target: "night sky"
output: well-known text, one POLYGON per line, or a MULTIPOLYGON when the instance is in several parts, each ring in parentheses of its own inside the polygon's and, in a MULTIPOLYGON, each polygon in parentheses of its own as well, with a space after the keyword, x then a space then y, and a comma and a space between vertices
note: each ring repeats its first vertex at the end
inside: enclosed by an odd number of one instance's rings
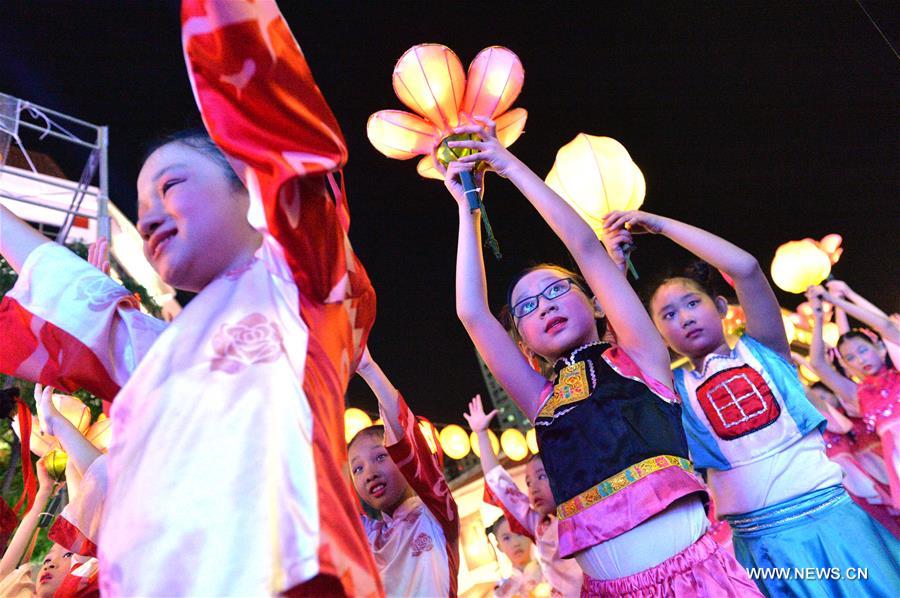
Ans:
MULTIPOLYGON (((787 240, 842 233, 845 252, 834 273, 886 310, 900 311, 897 289, 898 165, 900 63, 854 0, 817 2, 747 2, 720 4, 701 2, 592 3, 452 2, 282 2, 282 9, 347 137, 351 155, 346 173, 352 217, 351 238, 379 293, 378 319, 370 342, 371 351, 416 411, 438 422, 462 422, 461 413, 468 398, 485 390, 471 344, 454 312, 453 282, 457 223, 455 206, 440 182, 419 178, 413 162, 392 161, 375 151, 365 136, 366 117, 382 108, 404 109, 390 87, 392 66, 404 51, 416 43, 437 42, 450 46, 466 65, 485 45, 506 45, 520 56, 526 71, 524 90, 514 105, 529 110, 526 132, 511 149, 543 177, 548 172, 558 148, 580 132, 614 137, 625 145, 647 178, 646 208, 708 229, 753 252, 767 272, 776 247, 787 240)), ((134 216, 134 185, 144 145, 156 135, 199 123, 182 60, 177 2, 124 0, 81 2, 4 1, 0 21, 0 91, 110 127, 111 198, 127 214, 134 216)), ((500 305, 509 277, 523 267, 539 261, 571 262, 562 245, 508 182, 491 175, 485 199, 504 257, 500 264, 486 254, 492 304, 500 305)), ((641 237, 634 259, 644 284, 685 266, 689 256, 664 239, 641 237)), ((898 34, 895 4, 868 0, 863 3, 897 46, 898 34)), ((376 404, 363 383, 354 380, 349 393, 351 403, 373 411, 376 404)), ((793 308, 802 298, 778 292, 783 305, 793 308)))

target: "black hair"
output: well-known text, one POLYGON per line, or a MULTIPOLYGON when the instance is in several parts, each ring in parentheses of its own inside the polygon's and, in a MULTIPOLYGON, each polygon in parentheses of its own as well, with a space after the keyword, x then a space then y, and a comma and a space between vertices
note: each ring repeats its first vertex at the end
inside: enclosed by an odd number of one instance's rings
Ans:
MULTIPOLYGON (((855 328, 844 333, 839 337, 835 347, 840 353, 840 346, 847 341, 856 338, 874 346, 878 343, 883 342, 881 336, 875 332, 867 329, 855 328)), ((885 367, 893 370, 894 366, 889 353, 886 353, 884 361, 885 367)))
POLYGON ((12 412, 16 407, 17 400, 20 396, 20 389, 16 387, 10 387, 0 390, 0 418, 8 418, 12 412))
POLYGON ((498 531, 496 531, 500 524, 507 521, 505 515, 502 515, 496 519, 493 523, 488 526, 486 526, 485 530, 486 534, 492 533, 496 536, 498 531))
MULTIPOLYGON (((543 269, 550 269, 558 271, 566 278, 570 278, 573 282, 589 299, 595 296, 583 276, 579 273, 559 265, 548 263, 542 263, 524 269, 512 278, 508 286, 506 294, 506 303, 501 309, 498 315, 498 319, 514 341, 520 344, 523 340, 517 328, 512 311, 512 293, 517 283, 525 276, 535 271, 543 269)), ((596 320, 598 338, 602 339, 606 336, 607 328, 607 319, 603 317, 596 320)), ((541 367, 541 373, 547 377, 551 376, 553 372, 553 364, 538 356, 541 367)))
POLYGON ((705 261, 697 259, 691 262, 678 273, 666 275, 649 287, 649 294, 645 295, 644 302, 649 312, 654 297, 661 287, 673 282, 683 282, 713 299, 724 294, 721 282, 725 282, 723 278, 718 271, 705 261))
POLYGON ((385 427, 382 425, 372 425, 362 429, 356 433, 347 445, 348 452, 353 444, 361 437, 370 437, 377 436, 383 440, 385 435, 385 427))
POLYGON ((817 381, 810 384, 809 388, 814 389, 824 390, 830 393, 834 394, 832 390, 826 385, 822 381, 817 381))
POLYGON ((234 170, 224 154, 216 144, 205 129, 201 127, 192 127, 161 136, 148 145, 142 159, 142 165, 157 150, 164 146, 174 143, 180 143, 203 154, 218 164, 235 190, 245 190, 245 186, 234 170))
POLYGON ((541 460, 542 462, 542 457, 540 453, 533 453, 535 454, 531 454, 524 460, 524 464, 526 465, 532 461, 536 459, 541 460))

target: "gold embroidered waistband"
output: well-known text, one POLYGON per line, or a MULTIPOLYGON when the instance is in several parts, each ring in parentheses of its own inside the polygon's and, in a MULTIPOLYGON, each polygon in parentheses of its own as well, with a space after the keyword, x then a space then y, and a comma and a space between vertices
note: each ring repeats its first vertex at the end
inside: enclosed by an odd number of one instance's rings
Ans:
POLYGON ((627 468, 574 497, 559 505, 557 509, 557 515, 560 520, 566 519, 596 504, 653 473, 671 467, 678 467, 690 473, 694 470, 690 460, 676 456, 666 455, 660 455, 646 459, 627 468))

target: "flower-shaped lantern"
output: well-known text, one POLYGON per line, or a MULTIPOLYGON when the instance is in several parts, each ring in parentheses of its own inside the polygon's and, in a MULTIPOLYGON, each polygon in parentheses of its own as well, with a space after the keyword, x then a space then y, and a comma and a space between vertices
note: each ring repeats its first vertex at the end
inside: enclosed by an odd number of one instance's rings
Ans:
MULTIPOLYGON (((642 205, 646 192, 646 184, 642 173, 622 144, 611 138, 579 133, 572 141, 560 148, 553 166, 545 179, 546 183, 581 216, 601 239, 603 228, 603 217, 611 211, 636 209, 642 205)), ((633 276, 638 277, 629 257, 628 266, 633 276)))
POLYGON ((832 263, 830 255, 820 247, 819 243, 809 238, 796 241, 791 241, 782 245, 777 249, 771 265, 771 273, 774 283, 781 289, 787 292, 797 294, 804 293, 809 286, 818 285, 829 277, 832 263))
MULTIPOLYGON (((80 400, 72 396, 60 394, 54 394, 51 398, 56 409, 83 434, 87 432, 91 424, 91 416, 89 408, 80 400)), ((55 449, 61 449, 61 444, 57 438, 43 431, 44 426, 37 424, 44 419, 39 411, 37 416, 31 415, 32 419, 30 442, 30 447, 33 453, 40 457, 55 449)), ((19 435, 18 415, 13 418, 13 428, 17 436, 19 435)))
MULTIPOLYGON (((521 135, 528 114, 522 107, 506 112, 520 93, 524 80, 524 70, 518 57, 506 47, 494 46, 483 49, 470 64, 467 76, 459 59, 451 49, 439 44, 421 44, 408 49, 396 64, 393 74, 393 88, 398 98, 417 114, 396 110, 381 110, 371 115, 367 124, 367 136, 378 151, 391 158, 403 160, 422 156, 416 169, 422 177, 442 179, 442 175, 435 165, 435 159, 445 165, 467 154, 472 150, 450 148, 446 142, 469 137, 453 134, 453 128, 466 123, 465 117, 491 119, 496 123, 498 140, 507 148, 521 135)), ((489 243, 496 256, 500 257, 499 248, 491 230, 478 190, 470 173, 464 172, 461 176, 471 212, 480 208, 489 243)))

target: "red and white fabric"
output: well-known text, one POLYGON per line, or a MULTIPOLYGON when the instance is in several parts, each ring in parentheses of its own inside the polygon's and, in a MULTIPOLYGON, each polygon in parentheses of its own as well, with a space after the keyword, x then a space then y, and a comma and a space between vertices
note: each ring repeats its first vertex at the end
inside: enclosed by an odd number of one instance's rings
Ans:
POLYGON ((510 475, 501 465, 497 465, 485 474, 485 482, 494 498, 500 502, 507 517, 512 517, 534 539, 538 554, 538 560, 543 576, 557 595, 566 596, 578 595, 583 582, 583 572, 574 559, 562 559, 559 555, 558 520, 555 516, 542 514, 532 508, 527 495, 519 489, 510 475))
POLYGON ((396 438, 390 426, 385 426, 385 444, 390 456, 416 495, 405 500, 391 515, 383 513, 381 520, 363 519, 367 535, 388 596, 456 596, 459 565, 459 546, 460 528, 458 510, 437 459, 430 449, 412 413, 402 397, 398 397, 400 424, 404 434, 396 438))
POLYGON ((265 237, 253 260, 211 281, 168 327, 139 313, 126 290, 62 248, 44 245, 28 258, 15 290, 3 300, 0 325, 14 346, 3 352, 2 370, 69 390, 82 386, 113 402, 113 439, 109 452, 109 486, 99 551, 103 595, 266 595, 282 593, 323 575, 337 580, 347 596, 379 595, 383 592, 345 473, 346 449, 343 437, 343 396, 374 318, 374 291, 347 238, 348 216, 339 174, 347 155, 341 131, 313 79, 305 59, 274 2, 184 0, 182 11, 184 52, 191 83, 206 126, 251 191, 250 221, 265 237))

